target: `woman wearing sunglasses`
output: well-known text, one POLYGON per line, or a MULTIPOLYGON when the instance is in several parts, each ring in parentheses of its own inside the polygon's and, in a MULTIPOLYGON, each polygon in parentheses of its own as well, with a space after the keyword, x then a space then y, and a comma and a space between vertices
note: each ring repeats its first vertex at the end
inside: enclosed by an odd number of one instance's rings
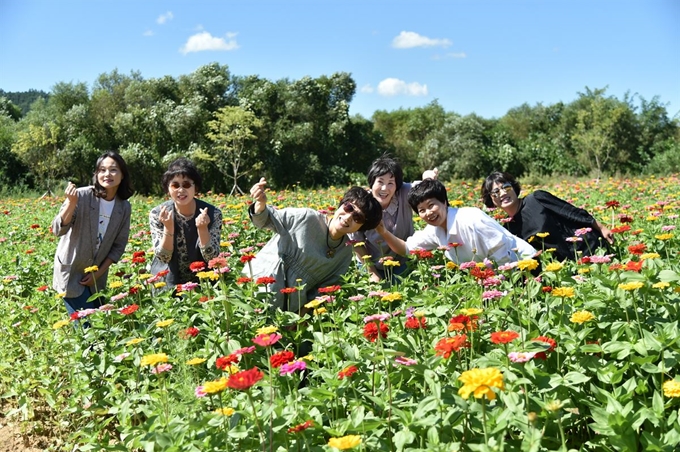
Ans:
POLYGON ((506 228, 515 235, 530 242, 537 250, 555 249, 553 256, 559 260, 576 259, 576 252, 580 257, 593 254, 598 247, 607 245, 604 241, 613 244, 613 233, 585 210, 577 207, 543 190, 537 190, 520 199, 521 186, 511 174, 493 171, 482 184, 482 197, 485 205, 490 208, 499 207, 511 218, 505 224, 506 228), (539 233, 548 235, 541 238, 539 233))
POLYGON ((288 208, 278 209, 267 205, 266 180, 262 178, 249 190, 254 202, 249 208, 249 215, 254 225, 259 228, 273 230, 275 234, 250 262, 245 265, 242 274, 250 278, 273 277, 276 281, 269 286, 269 291, 274 294, 273 306, 288 311, 300 312, 303 305, 318 296, 318 289, 338 283, 351 264, 353 251, 347 236, 351 233, 375 228, 381 220, 382 208, 370 192, 360 187, 352 187, 345 193, 336 210, 331 214, 308 208, 288 208), (282 293, 281 288, 299 288, 296 293, 289 295, 282 293))
MULTIPOLYGON (((407 201, 409 191, 417 182, 409 183, 403 182, 403 171, 399 163, 388 155, 384 155, 372 162, 367 177, 371 193, 380 204, 383 210, 382 220, 386 230, 403 241, 414 234, 413 215, 407 201)), ((394 276, 402 274, 407 270, 407 258, 396 253, 389 247, 381 235, 374 229, 353 233, 350 237, 353 241, 363 243, 364 246, 356 247, 355 252, 360 262, 365 265, 371 282, 380 282, 385 276, 383 263, 385 258, 390 258, 401 263, 396 267, 392 267, 394 276), (364 257, 370 255, 370 260, 364 257)), ((438 169, 424 171, 422 179, 437 179, 438 169)))
POLYGON ((195 273, 191 271, 190 265, 195 262, 208 262, 219 255, 222 223, 222 214, 220 209, 195 197, 201 189, 202 179, 194 164, 186 158, 179 158, 171 163, 162 177, 162 188, 171 199, 152 209, 149 215, 149 221, 155 255, 150 271, 155 274, 163 270, 169 270, 164 280, 169 287, 192 281, 198 282, 195 273))

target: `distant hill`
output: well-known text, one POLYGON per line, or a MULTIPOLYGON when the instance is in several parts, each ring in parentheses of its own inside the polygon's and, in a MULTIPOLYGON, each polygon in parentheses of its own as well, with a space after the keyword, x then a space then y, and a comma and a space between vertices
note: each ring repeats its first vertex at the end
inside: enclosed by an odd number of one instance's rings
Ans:
POLYGON ((24 116, 30 109, 31 104, 40 97, 47 99, 49 98, 49 94, 43 91, 32 89, 28 91, 20 92, 7 92, 1 89, 0 90, 0 97, 5 97, 22 110, 21 111, 24 116))

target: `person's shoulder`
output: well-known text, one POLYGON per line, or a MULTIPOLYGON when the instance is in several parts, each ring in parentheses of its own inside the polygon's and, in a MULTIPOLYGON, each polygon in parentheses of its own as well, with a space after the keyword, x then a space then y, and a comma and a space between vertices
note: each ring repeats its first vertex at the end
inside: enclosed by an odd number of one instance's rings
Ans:
POLYGON ((486 213, 478 207, 467 206, 458 208, 449 207, 449 212, 453 211, 460 215, 466 216, 483 217, 489 217, 486 213))

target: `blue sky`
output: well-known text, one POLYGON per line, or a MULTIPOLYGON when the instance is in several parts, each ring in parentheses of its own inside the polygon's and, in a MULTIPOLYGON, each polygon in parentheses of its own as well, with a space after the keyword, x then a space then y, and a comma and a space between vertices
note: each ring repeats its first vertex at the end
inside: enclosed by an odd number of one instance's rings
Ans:
POLYGON ((650 100, 656 95, 666 105, 670 116, 680 116, 680 0, 361 0, 242 0, 174 0, 0 0, 0 89, 19 92, 33 88, 49 91, 56 82, 85 82, 90 88, 100 73, 139 71, 145 79, 167 76, 179 77, 213 61, 228 65, 232 75, 256 75, 271 80, 315 77, 341 72, 350 72, 358 88, 349 110, 369 118, 375 111, 424 106, 436 99, 445 110, 465 115, 473 112, 485 118, 501 117, 512 107, 574 101, 585 88, 607 88, 607 94, 621 99, 628 90, 650 100))

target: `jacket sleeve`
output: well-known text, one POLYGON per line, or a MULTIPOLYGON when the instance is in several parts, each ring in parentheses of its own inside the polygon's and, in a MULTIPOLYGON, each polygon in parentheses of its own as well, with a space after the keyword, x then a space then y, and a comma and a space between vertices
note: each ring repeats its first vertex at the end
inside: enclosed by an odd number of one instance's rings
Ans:
POLYGON ((532 194, 537 202, 544 206, 545 209, 553 213, 556 217, 583 225, 584 227, 591 226, 595 220, 593 216, 585 210, 577 207, 557 197, 546 191, 538 190, 532 194))
POLYGON ((124 215, 120 229, 107 256, 109 258, 114 262, 118 262, 122 256, 128 243, 130 227, 131 210, 131 206, 129 202, 125 200, 124 209, 124 215))

